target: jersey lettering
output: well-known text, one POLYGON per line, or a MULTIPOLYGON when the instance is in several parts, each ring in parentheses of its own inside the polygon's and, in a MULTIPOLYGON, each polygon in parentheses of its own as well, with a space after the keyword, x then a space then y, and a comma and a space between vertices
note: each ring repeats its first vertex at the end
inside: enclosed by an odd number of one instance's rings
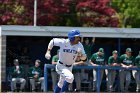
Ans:
POLYGON ((128 63, 128 64, 133 62, 130 60, 125 60, 122 62, 127 63, 128 63))
POLYGON ((77 54, 77 51, 75 50, 67 49, 63 49, 63 53, 64 52, 70 53, 77 54))

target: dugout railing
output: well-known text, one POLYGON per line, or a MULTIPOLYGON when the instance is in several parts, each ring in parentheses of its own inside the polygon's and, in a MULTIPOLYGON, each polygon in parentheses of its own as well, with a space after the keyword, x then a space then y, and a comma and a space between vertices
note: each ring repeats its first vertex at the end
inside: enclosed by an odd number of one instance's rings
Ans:
MULTIPOLYGON (((96 82, 97 86, 97 92, 100 92, 100 81, 101 83, 100 78, 100 70, 105 69, 111 69, 115 70, 126 69, 126 68, 121 67, 117 66, 119 67, 105 66, 74 66, 73 69, 89 69, 89 70, 93 69, 97 69, 97 84, 96 82)), ((55 67, 55 66, 51 64, 45 64, 44 67, 44 73, 45 87, 45 92, 49 91, 48 90, 48 69, 56 68, 55 67)), ((138 68, 134 67, 133 68, 129 68, 129 69, 127 67, 127 70, 136 70, 140 70, 139 66, 138 68)))

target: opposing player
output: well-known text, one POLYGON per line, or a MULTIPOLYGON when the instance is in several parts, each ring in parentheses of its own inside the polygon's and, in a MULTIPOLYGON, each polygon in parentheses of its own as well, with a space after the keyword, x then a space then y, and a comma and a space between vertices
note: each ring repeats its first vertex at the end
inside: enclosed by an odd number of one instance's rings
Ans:
MULTIPOLYGON (((108 73, 107 76, 108 80, 107 85, 107 89, 109 92, 113 92, 114 91, 113 86, 113 82, 114 84, 115 78, 117 73, 116 70, 110 69, 108 69, 108 73)), ((108 60, 108 65, 113 67, 118 66, 120 66, 120 60, 118 56, 118 53, 115 49, 112 53, 112 57, 111 55, 108 60)))
POLYGON ((55 88, 54 93, 62 93, 66 91, 67 91, 68 85, 73 82, 74 78, 73 74, 72 73, 73 64, 74 64, 77 57, 78 56, 80 56, 81 60, 85 61, 87 59, 83 46, 80 42, 80 35, 81 37, 79 30, 71 30, 68 34, 68 39, 53 38, 50 42, 48 46, 47 53, 46 51, 45 57, 48 59, 50 59, 51 55, 50 54, 51 50, 53 47, 54 46, 58 46, 60 47, 59 58, 59 59, 56 66, 56 70, 59 75, 60 75, 60 79, 59 79, 58 83, 55 88))
POLYGON ((126 69, 123 69, 121 69, 120 72, 120 84, 121 92, 125 92, 128 91, 129 84, 131 83, 131 71, 129 70, 127 70, 127 68, 129 68, 133 67, 134 61, 134 59, 132 55, 132 51, 131 48, 127 48, 126 51, 126 53, 120 56, 120 62, 122 67, 126 69), (125 87, 124 85, 125 82, 125 87))
MULTIPOLYGON (((132 73, 133 73, 133 77, 134 77, 136 81, 136 87, 137 85, 136 89, 136 92, 140 92, 140 70, 133 70, 132 73)), ((139 69, 140 65, 140 50, 138 56, 136 56, 134 65, 136 66, 134 67, 138 67, 139 69)))

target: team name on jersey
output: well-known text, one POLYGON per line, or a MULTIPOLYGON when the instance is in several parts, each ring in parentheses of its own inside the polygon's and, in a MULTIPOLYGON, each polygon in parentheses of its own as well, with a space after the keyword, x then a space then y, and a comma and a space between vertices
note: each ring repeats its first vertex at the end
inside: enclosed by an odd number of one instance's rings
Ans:
POLYGON ((96 61, 100 61, 101 62, 105 60, 103 59, 96 59, 96 61))
POLYGON ((122 62, 127 63, 128 63, 128 64, 133 62, 130 60, 125 60, 122 62))
POLYGON ((67 49, 63 49, 63 53, 64 52, 70 53, 77 54, 77 51, 75 50, 67 49))

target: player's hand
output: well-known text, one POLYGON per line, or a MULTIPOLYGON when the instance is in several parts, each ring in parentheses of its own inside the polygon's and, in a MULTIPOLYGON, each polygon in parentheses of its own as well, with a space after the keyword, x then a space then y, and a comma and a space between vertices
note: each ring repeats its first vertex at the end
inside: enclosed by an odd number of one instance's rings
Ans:
POLYGON ((45 55, 45 58, 49 60, 50 60, 51 56, 49 52, 48 51, 45 55))
POLYGON ((37 79, 38 77, 37 73, 35 76, 34 74, 34 78, 37 79))
POLYGON ((82 49, 80 48, 78 48, 77 53, 78 51, 78 56, 82 56, 82 49))

